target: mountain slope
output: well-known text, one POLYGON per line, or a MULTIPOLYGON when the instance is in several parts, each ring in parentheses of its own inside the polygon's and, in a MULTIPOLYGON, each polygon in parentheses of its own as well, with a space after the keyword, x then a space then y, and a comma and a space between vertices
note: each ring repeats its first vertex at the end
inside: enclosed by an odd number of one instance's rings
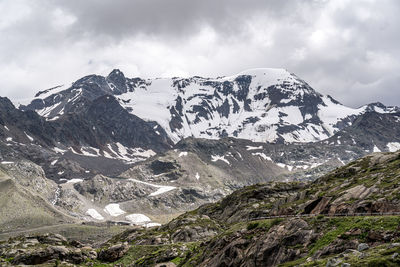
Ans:
POLYGON ((55 207, 52 203, 58 197, 56 191, 57 187, 55 183, 45 178, 43 172, 40 167, 32 163, 21 160, 18 164, 4 163, 0 165, 0 232, 6 232, 30 228, 47 225, 51 225, 63 223, 73 222, 76 220, 71 216, 67 215, 55 207))

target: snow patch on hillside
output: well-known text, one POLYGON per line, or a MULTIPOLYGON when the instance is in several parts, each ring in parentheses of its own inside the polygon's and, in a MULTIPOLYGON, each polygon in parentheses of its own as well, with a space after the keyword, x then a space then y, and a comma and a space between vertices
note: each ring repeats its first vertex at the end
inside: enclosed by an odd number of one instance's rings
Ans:
POLYGON ((214 162, 215 162, 219 160, 224 162, 228 164, 229 166, 230 164, 230 163, 227 159, 226 160, 224 156, 215 155, 211 155, 211 161, 214 162))
POLYGON ((388 150, 391 152, 395 152, 400 149, 400 143, 398 142, 389 142, 387 145, 388 150))
POLYGON ((125 216, 125 219, 131 222, 136 225, 142 225, 151 222, 151 219, 145 215, 143 214, 132 214, 125 216))
POLYGON ((120 204, 108 204, 104 209, 105 212, 114 217, 121 215, 125 213, 127 213, 121 209, 119 205, 120 204))
POLYGON ((86 214, 97 220, 104 220, 104 217, 98 212, 94 209, 90 208, 92 209, 88 209, 86 212, 86 214))
POLYGON ((132 178, 131 178, 128 180, 135 182, 140 183, 151 186, 159 189, 156 190, 156 191, 148 195, 151 196, 156 196, 170 191, 176 189, 176 187, 172 186, 168 186, 152 184, 147 182, 145 182, 132 178))

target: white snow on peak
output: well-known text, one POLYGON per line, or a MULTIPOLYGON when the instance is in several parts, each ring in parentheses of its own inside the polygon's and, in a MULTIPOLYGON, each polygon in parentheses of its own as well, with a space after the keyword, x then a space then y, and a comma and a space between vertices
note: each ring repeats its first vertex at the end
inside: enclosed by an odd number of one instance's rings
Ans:
POLYGON ((104 217, 98 212, 94 209, 90 208, 92 209, 88 209, 86 212, 86 214, 87 214, 93 218, 97 220, 104 220, 104 217))
MULTIPOLYGON (((171 140, 176 143, 187 137, 218 139, 223 135, 250 140, 257 142, 272 142, 282 139, 287 143, 300 142, 314 142, 327 139, 340 130, 337 124, 346 118, 361 114, 372 109, 380 113, 390 112, 390 108, 386 109, 376 106, 364 106, 357 109, 344 106, 327 96, 322 95, 316 92, 303 81, 293 74, 284 69, 264 68, 257 68, 243 71, 233 76, 213 78, 202 78, 197 76, 186 78, 165 78, 147 79, 137 85, 131 84, 134 88, 128 92, 115 96, 120 104, 129 112, 147 121, 156 122, 166 133, 171 140), (315 99, 315 105, 316 114, 305 111, 301 105, 309 104, 307 99, 315 99), (175 123, 170 122, 178 117, 181 127, 174 128, 175 123), (277 90, 278 98, 272 95, 271 90, 277 90), (282 133, 282 126, 292 130, 282 133), (316 116, 316 120, 311 119, 316 116)), ((36 112, 50 120, 56 117, 55 110, 62 114, 66 101, 61 100, 52 105, 36 112), (59 106, 62 102, 63 108, 59 106)), ((123 152, 118 144, 118 149, 110 149, 104 156, 127 158, 132 158, 123 152)), ((69 102, 73 102, 81 96, 82 88, 74 89, 69 102)), ((156 134, 160 135, 160 130, 157 125, 152 127, 156 134)), ((151 150, 141 156, 147 157, 152 155, 151 150)))
POLYGON ((288 80, 289 78, 293 76, 287 70, 279 68, 255 68, 251 69, 248 69, 240 72, 235 75, 224 77, 224 79, 228 80, 232 80, 238 77, 239 76, 245 75, 249 75, 258 79, 263 82, 267 83, 266 85, 268 86, 283 80, 288 80))
POLYGON ((125 211, 124 211, 120 208, 119 204, 107 204, 109 205, 105 206, 104 211, 114 217, 121 215, 125 213, 125 211))

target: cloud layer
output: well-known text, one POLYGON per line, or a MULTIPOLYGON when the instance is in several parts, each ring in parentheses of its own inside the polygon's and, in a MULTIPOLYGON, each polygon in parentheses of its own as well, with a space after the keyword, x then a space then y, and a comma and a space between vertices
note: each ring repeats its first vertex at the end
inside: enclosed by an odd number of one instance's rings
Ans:
POLYGON ((19 101, 32 96, 36 91, 73 81, 87 74, 96 73, 104 75, 114 68, 120 68, 128 76, 156 77, 165 76, 188 76, 197 75, 214 77, 233 74, 249 68, 264 67, 281 67, 295 73, 308 82, 319 92, 329 94, 346 105, 357 106, 370 102, 380 101, 388 105, 400 105, 400 91, 398 87, 400 80, 400 15, 400 1, 394 0, 271 0, 267 1, 245 0, 194 1, 180 0, 57 0, 1 0, 0 5, 0 71, 1 81, 0 94, 19 101))

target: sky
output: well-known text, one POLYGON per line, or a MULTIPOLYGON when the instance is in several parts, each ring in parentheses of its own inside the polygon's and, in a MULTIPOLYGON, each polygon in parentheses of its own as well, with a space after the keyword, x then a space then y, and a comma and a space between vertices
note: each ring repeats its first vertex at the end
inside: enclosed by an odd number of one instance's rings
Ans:
POLYGON ((88 74, 107 75, 113 68, 119 68, 128 77, 140 77, 144 78, 180 76, 184 77, 197 75, 205 77, 229 76, 247 69, 265 67, 286 69, 309 83, 318 92, 330 95, 346 105, 357 107, 367 103, 380 101, 386 105, 400 105, 400 0, 197 0, 0 0, 0 96, 10 97, 15 103, 31 98, 37 91, 72 82, 88 74))

